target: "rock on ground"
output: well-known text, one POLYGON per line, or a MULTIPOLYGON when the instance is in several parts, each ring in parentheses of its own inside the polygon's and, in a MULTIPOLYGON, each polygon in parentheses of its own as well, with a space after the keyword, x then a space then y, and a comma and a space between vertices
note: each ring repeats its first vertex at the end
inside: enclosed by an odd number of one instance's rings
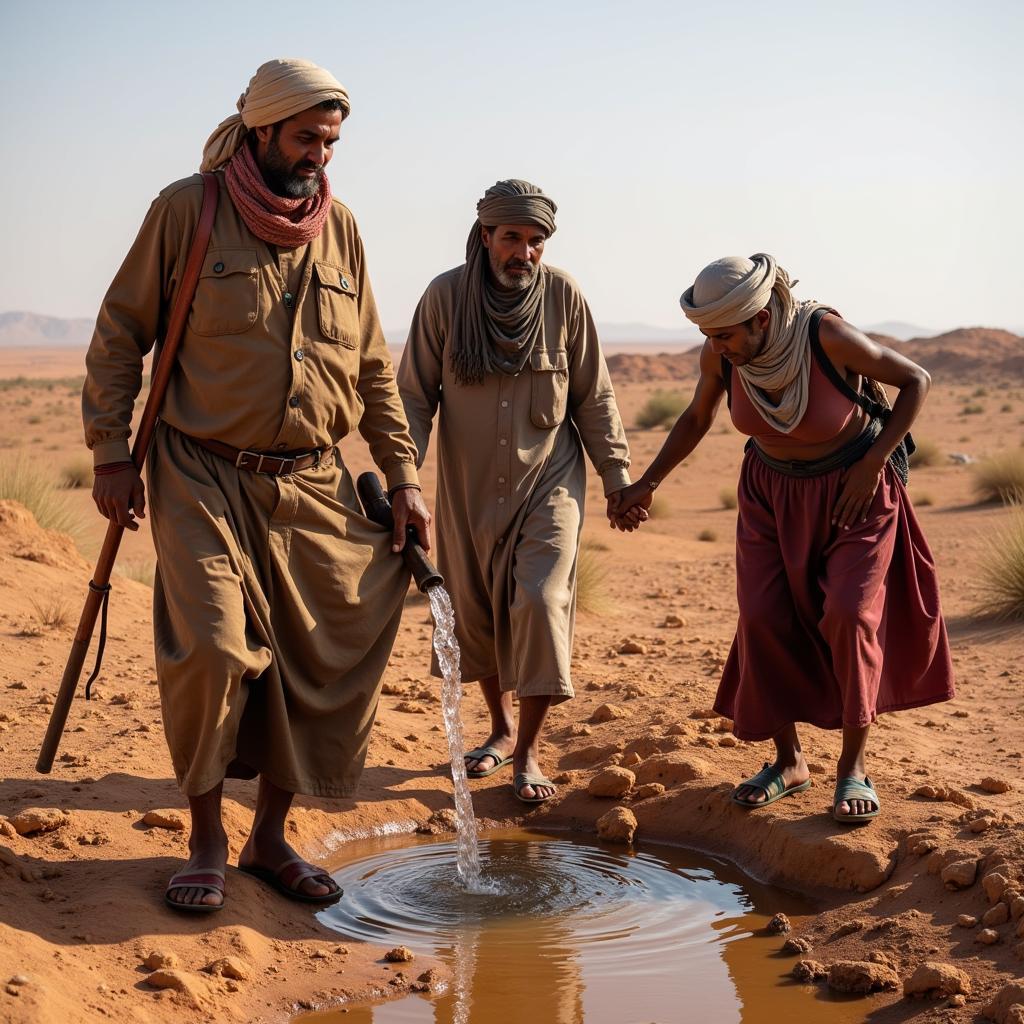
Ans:
POLYGON ((900 979, 893 968, 886 965, 865 961, 839 960, 830 966, 828 974, 828 984, 831 989, 839 992, 865 994, 877 991, 900 989, 900 979))
POLYGON ((631 844, 634 839, 638 824, 635 814, 626 807, 616 807, 607 812, 598 819, 596 823, 598 834, 601 838, 610 841, 631 844))
POLYGON ((384 958, 386 961, 396 963, 406 963, 414 960, 414 954, 408 947, 402 946, 398 946, 385 953, 384 958))
POLYGON ((817 961, 805 959, 798 962, 793 968, 791 973, 794 978, 798 980, 807 982, 820 980, 826 978, 829 973, 829 969, 823 964, 817 961))
POLYGON ((636 777, 631 770, 620 767, 609 767, 600 772, 591 779, 588 785, 588 792, 591 796, 616 799, 622 797, 633 787, 636 777))
POLYGON ((22 836, 55 831, 68 823, 68 816, 60 810, 53 808, 29 808, 10 816, 8 820, 18 834, 22 836))
POLYGON ((184 831, 186 827, 184 819, 177 810, 153 809, 145 813, 142 819, 143 824, 153 827, 165 829, 172 831, 184 831))
POLYGON ((903 990, 906 997, 920 996, 935 999, 947 997, 957 994, 970 995, 972 986, 970 979, 966 972, 947 963, 930 961, 920 964, 910 977, 904 981, 903 990))
POLYGON ((1024 1024, 1024 984, 1018 983, 1011 983, 1003 987, 984 1008, 982 1012, 985 1018, 992 1020, 997 1024, 1024 1024))

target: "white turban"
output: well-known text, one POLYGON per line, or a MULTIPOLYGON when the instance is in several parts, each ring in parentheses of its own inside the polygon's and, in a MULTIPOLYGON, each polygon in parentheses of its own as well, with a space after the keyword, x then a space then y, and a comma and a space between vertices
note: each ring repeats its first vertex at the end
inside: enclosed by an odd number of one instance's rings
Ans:
POLYGON ((299 59, 276 59, 263 64, 251 79, 247 88, 237 101, 237 114, 230 115, 213 131, 204 148, 201 171, 212 171, 226 163, 240 147, 249 129, 274 124, 328 100, 339 100, 342 105, 342 118, 347 117, 351 109, 347 91, 330 73, 311 62, 299 59))

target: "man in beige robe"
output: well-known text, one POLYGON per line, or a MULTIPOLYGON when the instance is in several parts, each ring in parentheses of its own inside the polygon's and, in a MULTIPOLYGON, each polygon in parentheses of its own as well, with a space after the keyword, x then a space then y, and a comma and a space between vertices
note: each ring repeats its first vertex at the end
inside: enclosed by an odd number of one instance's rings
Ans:
POLYGON ((591 314, 577 284, 568 274, 540 262, 545 243, 555 229, 555 203, 527 181, 500 181, 483 196, 467 245, 467 262, 433 280, 418 305, 398 375, 399 388, 422 465, 435 413, 439 411, 437 504, 440 568, 452 593, 463 678, 480 682, 491 717, 491 736, 467 755, 467 774, 479 779, 512 762, 515 796, 529 803, 547 800, 555 791, 538 762, 539 734, 549 706, 573 697, 570 670, 577 560, 586 485, 584 449, 600 475, 612 508, 618 492, 628 484, 628 448, 591 314), (520 719, 517 729, 512 702, 513 692, 520 698, 520 719))
MULTIPOLYGON (((328 72, 301 60, 263 64, 230 117, 210 136, 202 166, 219 178, 220 198, 213 233, 147 464, 153 536, 158 558, 154 600, 156 659, 164 723, 175 774, 192 810, 191 858, 167 889, 166 901, 177 909, 205 913, 223 906, 227 840, 220 820, 223 778, 260 776, 254 826, 238 865, 296 900, 329 903, 341 892, 324 871, 301 860, 284 839, 284 821, 295 792, 336 797, 351 795, 362 768, 382 676, 396 634, 408 578, 394 545, 411 521, 429 546, 429 518, 418 489, 415 456, 373 299, 360 237, 350 211, 331 196, 324 170, 349 107, 347 92, 328 72), (394 497, 396 529, 393 535, 363 517, 350 475, 333 446, 358 426, 394 497)), ((103 302, 88 355, 83 405, 86 437, 96 465, 94 496, 101 512, 132 530, 145 511, 144 484, 129 459, 130 416, 142 381, 143 357, 163 336, 201 204, 202 179, 196 174, 161 191, 103 302)))

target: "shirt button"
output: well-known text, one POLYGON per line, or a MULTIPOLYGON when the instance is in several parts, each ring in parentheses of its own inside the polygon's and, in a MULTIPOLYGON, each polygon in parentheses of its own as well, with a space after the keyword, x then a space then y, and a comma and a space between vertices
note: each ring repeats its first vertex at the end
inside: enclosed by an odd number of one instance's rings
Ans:
POLYGON ((293 294, 289 292, 285 292, 283 296, 283 301, 287 307, 292 307, 294 304, 294 298, 293 294))
POLYGON ((503 408, 507 408, 509 404, 508 400, 502 400, 501 403, 501 407, 503 408))
POLYGON ((340 282, 342 289, 347 291, 350 287, 350 283, 346 277, 342 276, 340 282))
POLYGON ((300 398, 297 396, 292 396, 289 400, 288 404, 292 408, 297 408, 300 404, 300 398))
POLYGON ((224 271, 224 262, 216 262, 213 267, 213 271, 218 274, 224 271))
POLYGON ((508 442, 506 438, 501 438, 498 443, 502 446, 507 446, 508 442))
POLYGON ((500 497, 499 496, 498 501, 499 504, 503 504, 505 502, 505 498, 504 497, 500 497))
POLYGON ((304 357, 304 353, 302 349, 295 351, 294 356, 295 360, 302 362, 304 357))
POLYGON ((503 484, 505 483, 505 479, 502 475, 501 477, 498 477, 498 482, 499 484, 503 484))

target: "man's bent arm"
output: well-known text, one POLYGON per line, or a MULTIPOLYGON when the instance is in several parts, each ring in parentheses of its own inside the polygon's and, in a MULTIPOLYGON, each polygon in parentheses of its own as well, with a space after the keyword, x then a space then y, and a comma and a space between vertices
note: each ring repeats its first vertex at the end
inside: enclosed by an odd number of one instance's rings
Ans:
POLYGON ((605 497, 629 485, 629 448, 617 406, 610 376, 598 340, 597 332, 588 306, 581 296, 576 296, 578 306, 569 313, 572 318, 568 343, 569 393, 572 417, 588 455, 602 479, 605 497))
POLYGON ((178 274, 182 233, 168 202, 160 196, 152 204, 137 237, 104 297, 86 359, 87 374, 82 397, 85 438, 96 465, 129 461, 132 412, 142 384, 143 359, 166 327, 166 311, 178 274))
POLYGON ((412 435, 418 451, 417 466, 422 466, 427 451, 433 420, 439 404, 443 365, 443 338, 442 319, 434 290, 429 288, 418 305, 414 314, 409 335, 397 376, 399 390, 412 435))
POLYGON ((407 485, 419 486, 416 465, 416 449, 411 437, 396 385, 393 364, 387 349, 366 269, 362 243, 357 239, 359 313, 360 323, 360 367, 357 387, 365 408, 359 424, 359 431, 369 446, 372 457, 386 477, 388 490, 407 485))

